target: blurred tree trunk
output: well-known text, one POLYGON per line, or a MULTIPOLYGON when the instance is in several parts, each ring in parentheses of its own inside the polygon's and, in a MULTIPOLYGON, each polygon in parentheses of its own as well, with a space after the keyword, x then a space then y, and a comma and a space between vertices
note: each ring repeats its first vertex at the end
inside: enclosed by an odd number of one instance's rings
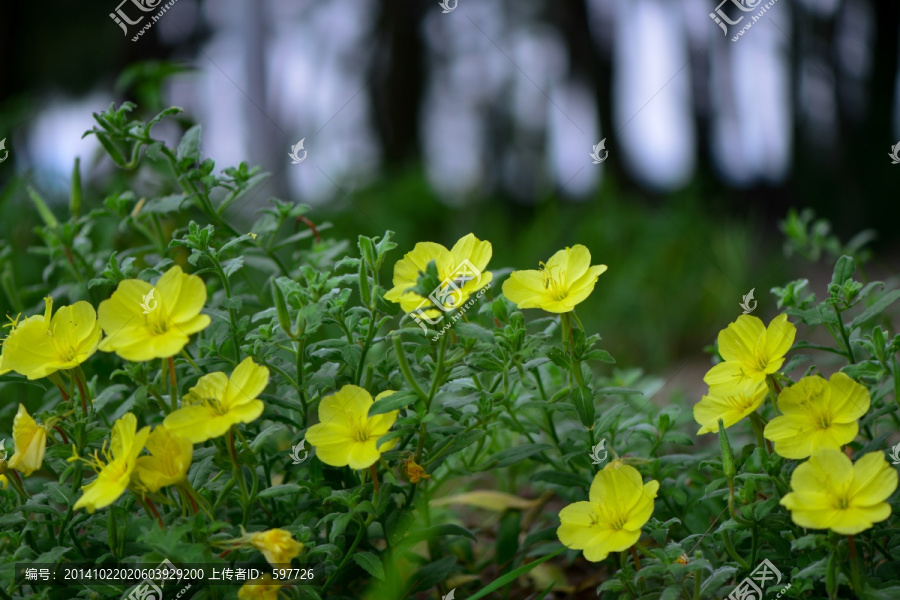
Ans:
POLYGON ((418 0, 394 0, 378 3, 372 55, 369 64, 367 83, 376 131, 381 144, 385 166, 390 167, 419 159, 419 119, 426 77, 425 60, 426 50, 421 38, 423 21, 427 11, 436 7, 418 0))

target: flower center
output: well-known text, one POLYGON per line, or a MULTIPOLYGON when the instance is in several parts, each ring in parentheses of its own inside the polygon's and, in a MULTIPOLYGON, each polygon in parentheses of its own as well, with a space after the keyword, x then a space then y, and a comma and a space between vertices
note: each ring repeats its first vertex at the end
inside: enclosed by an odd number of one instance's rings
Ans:
POLYGON ((546 291, 554 300, 559 301, 563 300, 570 294, 565 279, 565 273, 561 273, 559 267, 555 265, 548 268, 546 264, 542 262, 540 262, 543 286, 546 291))
POLYGON ((351 428, 351 434, 354 440, 358 442, 365 442, 369 440, 371 436, 369 429, 367 420, 364 418, 360 418, 351 428))
POLYGON ((725 397, 726 401, 739 412, 742 412, 748 409, 753 403, 753 398, 744 394, 737 394, 739 395, 725 397))

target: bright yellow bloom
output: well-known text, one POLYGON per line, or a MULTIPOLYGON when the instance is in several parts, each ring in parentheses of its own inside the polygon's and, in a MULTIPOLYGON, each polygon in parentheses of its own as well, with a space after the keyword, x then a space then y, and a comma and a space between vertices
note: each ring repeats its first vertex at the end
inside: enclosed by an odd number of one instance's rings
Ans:
POLYGON ((722 418, 725 429, 735 424, 757 409, 765 399, 768 391, 765 382, 759 382, 755 384, 749 384, 739 388, 711 390, 709 395, 703 396, 700 402, 694 405, 693 412, 695 420, 702 426, 696 434, 714 433, 718 431, 718 420, 722 418))
POLYGON ((774 442, 774 450, 784 458, 803 459, 823 448, 837 449, 853 440, 858 432, 858 419, 866 413, 870 406, 870 396, 868 390, 845 374, 838 371, 828 381, 818 376, 805 377, 793 386, 783 389, 778 398, 778 408, 783 414, 774 418, 765 426, 764 437, 774 442))
POLYGON ((612 552, 622 551, 632 546, 639 540, 642 527, 652 515, 659 482, 653 479, 644 485, 639 471, 616 459, 596 474, 590 489, 589 501, 576 502, 565 507, 559 514, 561 525, 557 531, 558 538, 566 547, 584 551, 585 558, 592 562, 602 561, 612 552))
POLYGON ((720 389, 743 386, 752 383, 764 381, 767 375, 777 372, 783 364, 785 355, 792 345, 796 334, 796 327, 787 320, 787 315, 783 314, 773 318, 767 329, 759 318, 749 315, 741 315, 718 335, 718 350, 724 361, 716 365, 705 375, 704 380, 711 388, 721 386, 720 389))
POLYGON ((74 504, 74 509, 85 507, 91 513, 108 506, 117 500, 129 487, 138 457, 150 433, 150 426, 137 431, 137 419, 132 413, 126 413, 112 426, 110 449, 107 451, 105 442, 102 450, 104 461, 95 454, 91 463, 98 473, 97 479, 83 487, 83 496, 74 504))
POLYGON ((263 554, 266 560, 273 566, 284 566, 290 564, 291 560, 299 555, 305 546, 301 543, 296 541, 289 532, 279 529, 274 529, 251 534, 250 543, 263 554))
MULTIPOLYGON (((316 448, 316 454, 321 461, 332 466, 340 467, 349 465, 353 469, 365 469, 377 462, 383 452, 391 450, 399 441, 395 438, 378 447, 375 442, 387 433, 396 420, 399 410, 368 418, 368 411, 374 402, 369 392, 355 385, 345 385, 334 395, 324 398, 319 405, 318 414, 320 423, 311 427, 306 434, 305 439, 316 448)), ((386 391, 376 396, 377 400, 394 393, 394 391, 386 391)))
POLYGON ((53 301, 51 297, 45 297, 45 314, 32 316, 15 325, 3 345, 2 365, 0 365, 0 374, 12 370, 32 380, 43 378, 59 370, 71 369, 86 361, 97 349, 101 334, 95 310, 88 302, 80 301, 68 306, 63 306, 52 316, 53 301))
POLYGON ((424 309, 434 303, 414 292, 407 290, 416 286, 419 275, 424 273, 429 262, 435 261, 441 285, 440 298, 447 294, 447 301, 443 302, 444 306, 455 308, 466 302, 470 295, 484 287, 492 281, 493 274, 485 270, 492 256, 492 246, 490 242, 480 240, 471 233, 462 238, 449 250, 441 244, 430 242, 420 242, 394 266, 393 283, 394 287, 385 294, 385 299, 399 304, 404 312, 411 313, 421 307, 430 318, 440 314, 439 308, 424 309), (445 284, 449 280, 455 283, 445 284))
POLYGON ((591 265, 591 253, 584 245, 576 245, 557 252, 545 263, 541 263, 541 270, 525 270, 513 272, 503 285, 503 294, 520 308, 539 308, 552 313, 564 313, 573 311, 575 306, 586 299, 593 291, 596 281, 607 269, 606 265, 591 265))
POLYGON ((164 421, 164 425, 171 433, 185 438, 195 444, 224 435, 235 424, 252 422, 260 416, 265 408, 263 402, 257 399, 267 386, 269 378, 269 371, 266 367, 255 364, 249 356, 235 368, 230 378, 223 372, 216 372, 202 376, 183 398, 182 407, 167 416, 164 421))
POLYGON ((796 467, 791 478, 791 492, 784 496, 780 503, 791 511, 792 520, 801 527, 815 529, 829 529, 841 535, 854 535, 872 527, 874 523, 888 519, 892 512, 891 507, 886 501, 898 487, 898 472, 886 461, 883 452, 872 452, 864 455, 854 465, 842 451, 831 449, 822 449, 811 456, 809 460, 796 467))
POLYGON ((177 484, 185 480, 192 460, 193 446, 188 439, 173 434, 163 426, 157 426, 147 438, 146 447, 151 456, 142 456, 137 459, 134 474, 134 478, 140 487, 150 492, 156 492, 163 487, 177 484))
POLYGON ((44 458, 46 448, 47 432, 46 428, 37 424, 35 420, 30 416, 23 405, 19 404, 18 411, 13 424, 13 435, 15 446, 15 452, 8 462, 8 467, 21 472, 24 476, 28 477, 35 471, 40 469, 44 458))
POLYGON ((8 480, 5 475, 0 475, 0 489, 4 489, 3 490, 7 489, 8 485, 8 480))
POLYGON ((131 279, 122 281, 109 299, 100 303, 98 310, 100 325, 107 336, 100 344, 100 350, 116 353, 126 361, 146 361, 156 358, 168 358, 180 352, 189 341, 189 336, 206 328, 211 322, 209 315, 199 314, 207 299, 207 289, 202 279, 197 276, 184 274, 178 265, 170 268, 157 282, 155 287, 146 281, 131 279))
POLYGON ((238 600, 278 600, 279 595, 279 591, 283 586, 273 579, 271 574, 266 573, 261 578, 253 580, 243 585, 238 592, 238 600))

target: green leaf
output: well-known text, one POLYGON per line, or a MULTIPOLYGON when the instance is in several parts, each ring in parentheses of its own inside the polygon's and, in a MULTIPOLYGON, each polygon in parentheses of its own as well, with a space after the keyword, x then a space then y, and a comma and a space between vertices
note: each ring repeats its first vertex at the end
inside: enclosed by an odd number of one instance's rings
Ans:
POLYGON ((574 406, 581 422, 585 427, 589 427, 593 426, 595 417, 595 409, 593 401, 593 394, 589 387, 581 386, 572 390, 572 398, 574 406))
POLYGON ((371 575, 377 579, 384 580, 385 578, 384 568, 381 559, 374 553, 366 551, 353 553, 353 560, 361 567, 371 575))
POLYGON ((892 304, 900 298, 900 290, 893 290, 880 296, 875 302, 856 317, 848 327, 852 330, 860 326, 870 319, 879 315, 892 304))
POLYGON ((369 409, 368 416, 371 417, 378 415, 405 408, 416 401, 417 397, 414 391, 404 390, 395 393, 385 397, 373 403, 369 409))
POLYGON ((262 491, 257 494, 257 498, 273 498, 291 494, 298 494, 301 490, 300 486, 296 484, 291 483, 287 484, 277 485, 262 491))
POLYGON ((196 160, 200 158, 199 146, 202 126, 196 125, 186 131, 181 139, 177 148, 176 157, 179 162, 186 158, 196 160))
POLYGON ((139 214, 148 213, 166 214, 180 211, 183 203, 187 200, 188 196, 184 194, 176 194, 157 198, 153 198, 147 201, 141 208, 139 214))
POLYGON ((720 587, 739 571, 737 568, 729 566, 722 566, 715 570, 709 577, 705 579, 701 587, 701 597, 704 597, 712 593, 720 587))
POLYGON ((529 479, 532 481, 542 481, 567 487, 586 487, 591 484, 586 477, 572 473, 561 471, 550 470, 538 472, 529 479))
POLYGON ((834 269, 831 284, 842 286, 846 280, 851 278, 856 270, 855 261, 849 256, 844 255, 839 258, 834 269))
POLYGON ((431 540, 442 537, 453 536, 460 536, 467 537, 474 541, 477 541, 476 536, 469 530, 461 526, 453 524, 444 524, 423 529, 415 530, 405 537, 402 542, 403 545, 413 545, 425 540, 431 540))
POLYGON ((413 576, 411 582, 412 586, 410 590, 413 594, 417 592, 427 590, 446 580, 456 565, 457 559, 455 556, 448 556, 421 567, 413 576))
POLYGON ((515 464, 524 460, 531 456, 553 448, 547 444, 527 444, 525 445, 509 448, 498 453, 492 456, 479 470, 486 470, 494 468, 501 468, 515 464))
POLYGON ((539 565, 549 560, 567 549, 561 546, 558 550, 539 559, 522 566, 500 577, 471 596, 467 596, 466 600, 478 600, 494 591, 503 587, 510 583, 522 575, 530 571, 539 565))

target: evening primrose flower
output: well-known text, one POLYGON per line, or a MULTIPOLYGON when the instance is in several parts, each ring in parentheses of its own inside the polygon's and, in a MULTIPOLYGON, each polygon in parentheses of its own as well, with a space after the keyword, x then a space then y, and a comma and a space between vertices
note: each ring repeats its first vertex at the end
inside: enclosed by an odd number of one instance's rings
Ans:
POLYGON ((230 378, 222 372, 216 372, 202 376, 183 398, 182 407, 168 415, 164 420, 164 427, 173 434, 183 437, 195 444, 224 435, 235 424, 252 422, 260 416, 265 408, 263 402, 257 399, 267 386, 269 378, 269 368, 255 364, 249 356, 241 362, 232 373, 230 378))
MULTIPOLYGON (((440 281, 445 283, 448 279, 463 285, 453 284, 460 290, 453 289, 453 307, 459 306, 467 300, 471 294, 484 287, 492 281, 493 274, 485 270, 492 256, 492 246, 490 242, 480 240, 470 233, 457 241, 450 250, 440 244, 432 242, 420 242, 394 266, 393 283, 394 287, 385 294, 384 299, 400 304, 405 313, 415 312, 424 303, 428 307, 433 303, 417 293, 409 290, 417 285, 419 274, 424 273, 429 262, 435 261, 440 281), (462 277, 462 270, 466 271, 466 277, 462 277), (471 273, 473 266, 477 273, 471 273)), ((438 309, 433 308, 423 311, 430 316, 438 315, 438 309)), ((443 287, 441 291, 447 291, 448 285, 443 287)))
POLYGON ((35 471, 40 469, 45 455, 47 436, 47 430, 45 426, 38 425, 34 419, 30 416, 23 405, 19 404, 18 411, 13 424, 13 437, 15 445, 15 452, 8 462, 8 467, 21 472, 24 476, 28 477, 35 471))
POLYGON ((841 535, 854 535, 872 527, 876 523, 888 519, 893 511, 886 501, 898 487, 898 472, 888 464, 882 451, 867 453, 854 464, 842 451, 833 449, 822 449, 813 454, 809 460, 797 466, 791 477, 791 492, 784 496, 780 503, 790 511, 792 520, 801 527, 813 529, 829 529, 841 535))
POLYGON ((539 308, 552 313, 566 313, 571 311, 591 294, 600 275, 608 269, 606 265, 591 265, 591 253, 584 245, 576 245, 556 252, 546 263, 541 263, 541 270, 525 270, 513 272, 504 283, 502 289, 504 295, 521 309, 528 308, 539 308))
POLYGON ((738 387, 751 383, 763 382, 767 375, 777 372, 784 363, 784 356, 793 344, 797 328, 787 320, 787 315, 783 314, 773 318, 767 329, 759 318, 749 315, 741 315, 718 334, 718 350, 724 361, 712 367, 703 380, 712 388, 718 386, 722 388, 738 387))
POLYGON ((755 384, 751 383, 742 387, 713 391, 702 397, 701 401, 694 405, 693 412, 696 422, 702 426, 696 434, 714 433, 718 431, 718 420, 722 418, 725 429, 735 424, 756 410, 764 401, 768 391, 765 382, 759 382, 755 384))
POLYGON ((289 532, 281 529, 273 529, 268 531, 258 532, 250 535, 250 543, 263 554, 266 560, 273 566, 289 564, 293 558, 297 557, 304 548, 303 544, 295 540, 289 532))
MULTIPOLYGON (((337 393, 322 400, 318 410, 320 423, 311 427, 304 437, 316 450, 316 454, 321 461, 329 465, 337 467, 349 466, 353 469, 365 469, 377 462, 383 452, 390 450, 398 443, 397 439, 390 440, 379 447, 375 444, 379 438, 387 433, 397 418, 399 410, 368 417, 369 410, 374 402, 368 391, 355 385, 345 385, 337 393)), ((396 392, 385 391, 378 395, 375 401, 396 392)))
POLYGON ((828 381, 818 376, 805 377, 792 386, 784 389, 779 395, 777 405, 783 414, 772 419, 766 426, 764 432, 765 437, 774 442, 774 450, 783 457, 794 459, 806 458, 821 448, 837 449, 855 439, 859 428, 857 420, 867 412, 870 406, 870 396, 868 390, 845 374, 837 371, 828 381))
POLYGON ((156 283, 155 287, 143 280, 131 279, 122 281, 110 298, 100 303, 98 311, 100 325, 107 336, 100 344, 100 350, 116 353, 126 361, 146 361, 157 358, 168 358, 180 352, 189 341, 189 336, 206 328, 211 322, 209 315, 199 314, 207 299, 207 289, 201 277, 184 274, 178 265, 170 268, 156 283))
POLYGON ((260 578, 248 582, 241 587, 238 592, 238 600, 278 600, 279 596, 279 591, 283 586, 272 578, 272 574, 266 573, 260 578))
POLYGON ((658 481, 652 480, 644 484, 638 470, 615 459, 595 475, 589 494, 589 501, 576 502, 565 507, 559 514, 561 525, 557 530, 558 537, 565 546, 577 550, 583 550, 587 561, 596 562, 604 560, 610 552, 625 551, 639 540, 642 526, 651 518, 659 485, 658 481))
POLYGON ((14 323, 11 331, 4 342, 0 374, 12 370, 32 380, 43 378, 60 370, 72 369, 84 362, 97 350, 101 334, 95 310, 88 302, 82 301, 59 308, 56 314, 52 314, 53 302, 52 297, 46 297, 44 314, 31 316, 18 323, 14 323))
POLYGON ((134 478, 139 487, 153 493, 166 486, 178 484, 185 480, 192 460, 193 446, 189 440, 183 437, 173 434, 163 426, 157 426, 150 434, 146 442, 146 448, 150 452, 150 456, 142 456, 137 459, 134 472, 134 478))
POLYGON ((91 513, 110 505, 118 499, 129 487, 138 458, 150 433, 150 426, 137 431, 137 418, 131 413, 127 413, 113 424, 109 451, 107 451, 105 442, 102 451, 104 459, 100 459, 96 452, 90 463, 98 473, 97 478, 83 487, 83 495, 72 508, 77 509, 84 507, 91 513))

